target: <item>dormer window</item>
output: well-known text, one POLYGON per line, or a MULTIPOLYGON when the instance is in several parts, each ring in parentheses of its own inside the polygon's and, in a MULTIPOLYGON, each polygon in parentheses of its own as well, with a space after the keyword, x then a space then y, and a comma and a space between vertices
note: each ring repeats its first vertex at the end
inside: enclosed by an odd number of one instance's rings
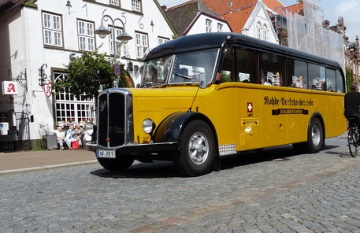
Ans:
POLYGON ((119 0, 109 0, 109 3, 110 5, 119 6, 119 0))
POLYGON ((212 21, 208 19, 206 19, 206 32, 208 33, 212 32, 212 21))
POLYGON ((217 25, 217 32, 222 32, 223 30, 223 25, 219 23, 217 25))
POLYGON ((134 11, 141 12, 141 0, 132 0, 132 10, 134 11))

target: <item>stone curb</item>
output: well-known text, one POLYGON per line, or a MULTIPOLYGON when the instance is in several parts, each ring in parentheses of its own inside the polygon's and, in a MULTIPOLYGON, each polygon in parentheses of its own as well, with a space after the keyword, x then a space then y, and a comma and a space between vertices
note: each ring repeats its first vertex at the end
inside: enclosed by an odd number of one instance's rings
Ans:
POLYGON ((0 175, 4 175, 20 173, 36 171, 42 171, 59 168, 66 167, 76 166, 83 165, 98 163, 98 161, 96 160, 90 160, 88 161, 80 162, 66 163, 64 164, 50 165, 38 167, 28 168, 17 169, 0 171, 0 175))

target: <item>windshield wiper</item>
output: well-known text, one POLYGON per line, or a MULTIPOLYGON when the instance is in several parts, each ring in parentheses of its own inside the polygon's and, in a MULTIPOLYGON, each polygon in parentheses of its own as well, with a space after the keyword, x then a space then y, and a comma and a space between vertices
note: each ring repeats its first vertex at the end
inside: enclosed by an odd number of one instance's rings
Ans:
POLYGON ((192 80, 192 77, 185 75, 173 72, 173 74, 174 74, 180 77, 187 79, 192 80))
POLYGON ((166 84, 162 83, 150 82, 146 82, 144 83, 139 87, 146 88, 156 87, 163 86, 166 84))

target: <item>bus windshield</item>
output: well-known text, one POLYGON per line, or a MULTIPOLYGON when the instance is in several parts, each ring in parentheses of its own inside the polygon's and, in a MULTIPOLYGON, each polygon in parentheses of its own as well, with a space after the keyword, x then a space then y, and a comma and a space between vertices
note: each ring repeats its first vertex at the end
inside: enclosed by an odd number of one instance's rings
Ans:
POLYGON ((153 86, 161 85, 165 84, 171 66, 172 56, 168 56, 164 57, 150 60, 145 63, 145 70, 144 70, 142 86, 148 87, 153 86))
POLYGON ((170 56, 148 60, 145 64, 145 68, 143 81, 142 86, 145 87, 163 85, 167 83, 170 84, 198 84, 201 79, 205 79, 206 83, 208 83, 212 80, 215 68, 216 60, 218 53, 218 49, 209 49, 207 50, 195 51, 177 54, 170 56))
POLYGON ((175 57, 172 72, 171 76, 170 74, 169 84, 184 83, 199 83, 201 78, 205 78, 208 84, 212 79, 214 72, 215 65, 218 51, 218 49, 209 49, 207 50, 203 50, 184 53, 178 54, 175 57))

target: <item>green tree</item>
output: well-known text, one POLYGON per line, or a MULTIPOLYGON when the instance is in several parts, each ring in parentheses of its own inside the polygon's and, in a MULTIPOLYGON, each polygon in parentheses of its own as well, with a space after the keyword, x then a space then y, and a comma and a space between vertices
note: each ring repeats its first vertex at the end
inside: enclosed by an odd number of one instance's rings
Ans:
POLYGON ((231 79, 230 72, 223 71, 221 72, 222 80, 221 78, 221 83, 227 82, 231 82, 231 79))
POLYGON ((353 71, 351 69, 347 68, 346 69, 346 92, 350 91, 351 87, 351 84, 352 86, 354 80, 353 79, 353 71))
MULTIPOLYGON (((73 58, 66 67, 68 72, 67 78, 61 80, 57 80, 54 86, 56 92, 60 92, 65 91, 74 95, 75 95, 78 99, 80 95, 84 95, 88 98, 95 98, 95 102, 97 100, 99 87, 100 83, 104 89, 109 88, 113 86, 113 82, 116 78, 114 71, 114 64, 106 58, 106 54, 100 54, 97 50, 90 52, 84 52, 81 57, 73 58)), ((118 86, 121 87, 127 87, 124 75, 122 71, 118 86)))

